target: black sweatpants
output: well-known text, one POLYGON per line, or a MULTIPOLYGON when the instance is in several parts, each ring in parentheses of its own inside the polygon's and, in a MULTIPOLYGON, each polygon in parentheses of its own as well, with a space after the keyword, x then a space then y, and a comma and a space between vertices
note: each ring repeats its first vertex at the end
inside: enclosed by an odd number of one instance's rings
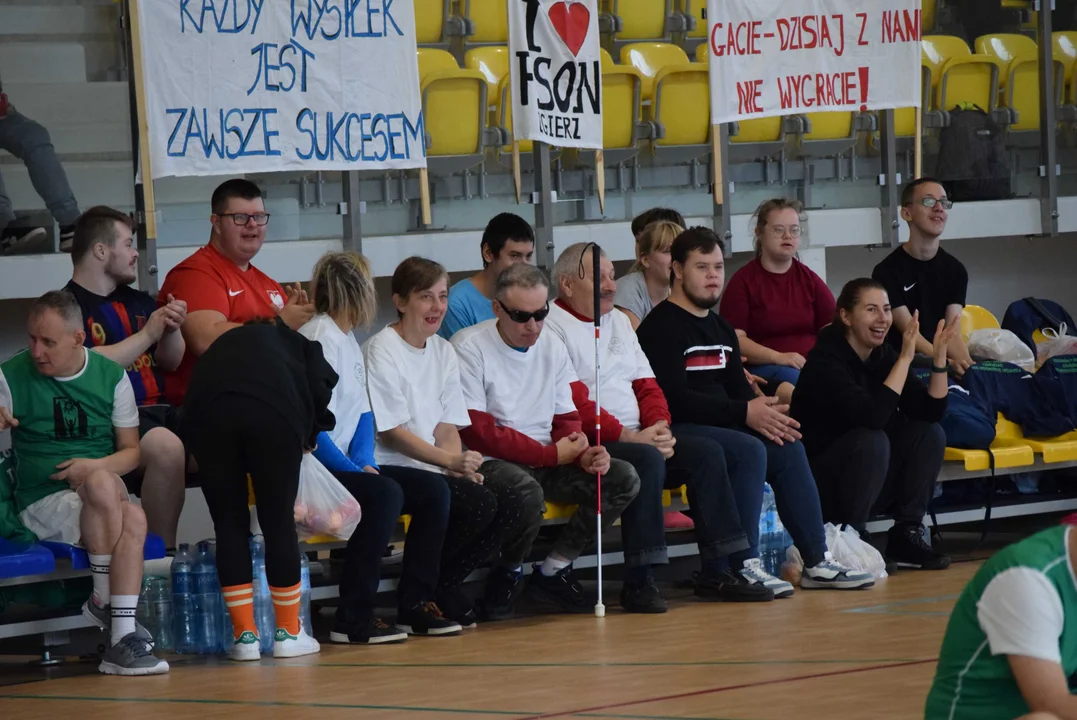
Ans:
POLYGON ((824 520, 837 525, 848 524, 862 533, 872 514, 889 513, 898 524, 921 524, 927 511, 942 464, 945 447, 945 435, 938 424, 915 421, 896 421, 884 431, 859 428, 847 432, 824 449, 808 457, 818 487, 824 520))
POLYGON ((244 395, 233 394, 222 396, 198 412, 198 416, 188 415, 186 442, 198 464, 202 488, 215 527, 218 576, 223 587, 252 582, 252 565, 249 546, 250 528, 247 477, 250 473, 256 500, 258 517, 266 546, 266 572, 269 586, 284 588, 300 583, 300 559, 293 514, 304 447, 291 424, 274 407, 244 395))

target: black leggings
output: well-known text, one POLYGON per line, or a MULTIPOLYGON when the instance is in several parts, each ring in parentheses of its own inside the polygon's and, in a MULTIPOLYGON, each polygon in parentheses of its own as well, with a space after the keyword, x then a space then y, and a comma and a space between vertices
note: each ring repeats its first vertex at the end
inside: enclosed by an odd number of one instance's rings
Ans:
POLYGON ((243 395, 224 395, 186 419, 188 447, 198 464, 203 492, 214 524, 217 545, 216 559, 221 586, 241 585, 252 581, 252 566, 249 546, 250 528, 247 477, 250 473, 256 499, 258 517, 266 545, 266 572, 269 585, 281 588, 292 587, 300 582, 300 558, 294 520, 294 508, 303 453, 302 442, 289 422, 269 405, 243 395))

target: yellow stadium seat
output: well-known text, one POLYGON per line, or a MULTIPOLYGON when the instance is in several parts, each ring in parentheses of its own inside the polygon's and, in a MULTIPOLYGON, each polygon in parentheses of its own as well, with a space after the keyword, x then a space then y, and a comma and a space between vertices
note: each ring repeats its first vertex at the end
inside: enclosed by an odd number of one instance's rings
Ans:
POLYGON ((546 501, 546 511, 543 516, 545 520, 551 520, 566 519, 572 516, 578 506, 576 505, 564 505, 546 501))
POLYGON ((961 330, 963 337, 967 340, 969 335, 972 331, 984 329, 1000 329, 1000 324, 996 317, 987 309, 977 305, 966 305, 963 309, 961 315, 961 330))
POLYGON ((1053 54, 1055 58, 1063 63, 1064 81, 1065 87, 1070 87, 1073 79, 1074 64, 1077 59, 1077 31, 1058 31, 1053 33, 1053 54))
POLYGON ((921 26, 922 34, 926 34, 934 30, 937 18, 938 10, 938 0, 923 0, 921 12, 921 26))
POLYGON ((997 105, 999 80, 1003 67, 998 59, 990 56, 972 54, 966 42, 959 37, 940 35, 922 37, 922 63, 929 68, 933 92, 933 108, 940 110, 949 110, 960 103, 965 102, 977 105, 987 112, 991 112, 997 105))
POLYGON ((481 156, 483 150, 483 137, 487 124, 487 77, 478 70, 460 69, 451 53, 440 49, 419 48, 417 52, 423 110, 426 132, 429 139, 427 156, 481 156))
POLYGON ((1064 435, 1052 438, 1029 438, 1024 436, 1020 426, 1005 418, 1000 413, 997 420, 996 431, 996 439, 1000 438, 1016 440, 1030 447, 1034 453, 1040 455, 1044 463, 1052 463, 1069 462, 1077 459, 1077 431, 1072 431, 1064 435))
POLYGON ((652 42, 653 43, 635 43, 623 46, 620 51, 620 60, 622 65, 635 67, 641 74, 643 82, 642 89, 644 102, 649 101, 653 98, 654 84, 655 77, 662 69, 679 66, 687 66, 691 64, 689 58, 682 48, 673 44, 652 42))
POLYGON ((706 0, 682 0, 681 11, 686 15, 695 19, 695 27, 687 33, 687 37, 692 38, 705 38, 709 37, 707 20, 703 18, 703 13, 706 7, 706 0))
MULTIPOLYGON (((769 117, 757 119, 743 120, 737 123, 738 132, 729 136, 730 143, 738 144, 779 143, 783 141, 785 132, 783 126, 783 121, 781 117, 769 117)), ((695 62, 705 64, 709 62, 709 47, 708 43, 701 43, 695 50, 695 62)))
POLYGON ((599 11, 615 17, 620 28, 615 34, 615 39, 626 41, 649 40, 659 40, 668 38, 667 19, 672 12, 672 0, 602 0, 599 11))
POLYGON ((642 80, 638 71, 630 67, 614 66, 611 61, 608 67, 604 58, 602 71, 603 145, 606 150, 636 148, 636 127, 642 120, 642 80))
MULTIPOLYGON (((1003 106, 1018 111, 1017 121, 1011 126, 1012 130, 1038 131, 1040 127, 1039 77, 1038 46, 1032 38, 1018 34, 992 34, 976 38, 975 45, 978 53, 994 57, 1001 61, 1005 69, 1000 78, 1000 87, 1003 91, 1003 106)), ((1065 74, 1065 66, 1063 62, 1056 60, 1056 80, 1055 103, 1061 103, 1062 90, 1065 74)))
POLYGON ((853 136, 854 113, 841 111, 830 111, 826 112, 805 113, 811 124, 811 130, 803 135, 803 140, 807 141, 820 140, 829 140, 849 138, 853 136))
POLYGON ((644 102, 650 101, 650 118, 659 126, 662 137, 655 138, 653 145, 655 149, 665 146, 696 146, 708 144, 710 134, 710 93, 707 63, 691 63, 683 49, 669 43, 632 43, 621 48, 621 64, 634 67, 641 75, 641 94, 644 102))
POLYGON ((464 15, 473 23, 474 31, 468 39, 468 43, 498 43, 503 44, 508 42, 508 0, 458 0, 464 7, 464 15))
POLYGON ((451 0, 414 0, 416 35, 416 43, 421 44, 429 44, 442 42, 444 38, 445 23, 451 13, 451 0))
POLYGON ((465 54, 464 65, 466 69, 481 72, 486 79, 487 85, 487 103, 495 114, 499 100, 498 90, 502 79, 509 75, 509 56, 507 46, 481 46, 467 50, 465 54))

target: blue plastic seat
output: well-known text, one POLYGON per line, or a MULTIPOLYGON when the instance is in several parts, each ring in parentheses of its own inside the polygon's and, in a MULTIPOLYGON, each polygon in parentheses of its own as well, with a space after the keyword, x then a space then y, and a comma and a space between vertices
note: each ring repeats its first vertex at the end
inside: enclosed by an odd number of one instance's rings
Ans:
POLYGON ((5 540, 0 537, 0 579, 4 579, 27 576, 48 574, 55 571, 55 560, 53 555, 50 551, 38 544, 26 545, 5 540))
MULTIPOLYGON (((56 559, 70 560, 71 569, 89 569, 88 554, 85 549, 64 543, 47 541, 41 543, 51 554, 56 559)), ((147 534, 144 549, 144 560, 150 560, 159 559, 165 557, 165 545, 161 537, 151 534, 147 534)))

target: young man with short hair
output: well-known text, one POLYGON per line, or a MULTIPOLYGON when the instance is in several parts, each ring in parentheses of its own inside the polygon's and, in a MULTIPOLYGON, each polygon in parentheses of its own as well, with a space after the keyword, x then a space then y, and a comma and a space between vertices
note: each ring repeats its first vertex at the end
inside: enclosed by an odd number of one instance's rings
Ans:
POLYGON ((827 547, 818 492, 799 435, 797 422, 788 416, 788 407, 771 397, 757 397, 746 379, 736 332, 730 324, 712 311, 723 290, 725 277, 722 242, 712 230, 696 226, 679 235, 671 247, 672 292, 669 299, 657 305, 639 327, 638 338, 669 405, 676 437, 699 436, 717 441, 724 450, 729 475, 742 524, 751 546, 728 557, 733 571, 750 569, 749 560, 758 557, 758 519, 761 511, 764 480, 773 488, 778 510, 803 559, 802 589, 859 589, 874 586, 872 574, 853 570, 836 562, 827 547))
MULTIPOLYGON (((875 266, 871 277, 884 285, 892 307, 893 323, 888 339, 896 351, 900 349, 904 330, 912 320, 913 314, 919 310, 921 336, 917 341, 917 355, 931 357, 932 341, 939 320, 944 319, 949 323, 957 321, 966 303, 968 272, 960 261, 940 247, 940 238, 945 229, 949 209, 953 206, 940 182, 930 178, 920 178, 907 184, 902 192, 901 215, 908 225, 910 239, 875 266)), ((957 332, 949 345, 948 360, 955 374, 961 377, 973 362, 962 334, 957 332)))
POLYGON ((270 215, 266 210, 261 190, 253 183, 244 179, 231 179, 218 186, 212 195, 211 233, 209 243, 169 271, 157 300, 164 303, 170 295, 186 303, 189 315, 181 330, 187 347, 177 370, 167 375, 166 389, 169 403, 181 406, 195 362, 220 334, 253 319, 280 317, 291 329, 297 330, 314 316, 314 309, 305 292, 297 286, 288 290, 250 263, 263 246, 270 215))
POLYGON ((448 340, 459 331, 495 317, 492 301, 497 280, 502 271, 516 263, 532 263, 535 244, 534 231, 527 221, 513 213, 501 213, 490 220, 484 231, 480 242, 483 270, 471 277, 458 282, 450 288, 448 309, 438 334, 448 340))
POLYGON ((161 536, 168 548, 175 548, 178 523, 185 499, 185 459, 183 445, 176 433, 175 412, 163 402, 164 372, 176 370, 183 356, 184 344, 180 328, 186 318, 186 304, 171 298, 160 308, 151 296, 130 286, 137 278, 138 251, 134 244, 133 223, 127 215, 111 208, 100 206, 87 210, 76 222, 72 247, 73 277, 65 287, 79 303, 84 325, 86 346, 126 368, 139 409, 140 467, 122 478, 129 491, 141 499, 150 532, 161 536))
MULTIPOLYGON (((640 480, 630 463, 613 459, 602 446, 589 447, 572 396, 571 385, 576 379, 567 351, 557 336, 542 330, 549 308, 547 279, 541 270, 528 264, 516 264, 502 272, 494 289, 494 318, 453 336, 460 366, 461 384, 472 424, 460 434, 470 450, 481 452, 486 457, 479 469, 485 483, 529 496, 541 488, 546 500, 579 506, 554 541, 554 549, 542 563, 535 565, 529 581, 531 595, 566 612, 591 612, 596 598, 579 584, 571 565, 596 536, 596 474, 601 474, 604 527, 610 527, 638 493, 640 480)), ((539 515, 520 537, 502 546, 500 560, 486 587, 488 601, 511 605, 522 586, 522 567, 542 521, 539 515)))
POLYGON ((98 671, 118 675, 154 675, 168 672, 169 664, 152 656, 153 638, 134 622, 142 578, 146 519, 142 509, 130 502, 121 477, 139 466, 138 412, 129 377, 121 366, 84 346, 83 324, 77 300, 66 291, 50 291, 32 303, 28 316, 29 349, 0 364, 0 432, 10 429, 15 459, 14 493, 21 523, 41 540, 83 545, 89 554, 94 594, 83 606, 82 616, 100 628, 112 632, 98 671))

